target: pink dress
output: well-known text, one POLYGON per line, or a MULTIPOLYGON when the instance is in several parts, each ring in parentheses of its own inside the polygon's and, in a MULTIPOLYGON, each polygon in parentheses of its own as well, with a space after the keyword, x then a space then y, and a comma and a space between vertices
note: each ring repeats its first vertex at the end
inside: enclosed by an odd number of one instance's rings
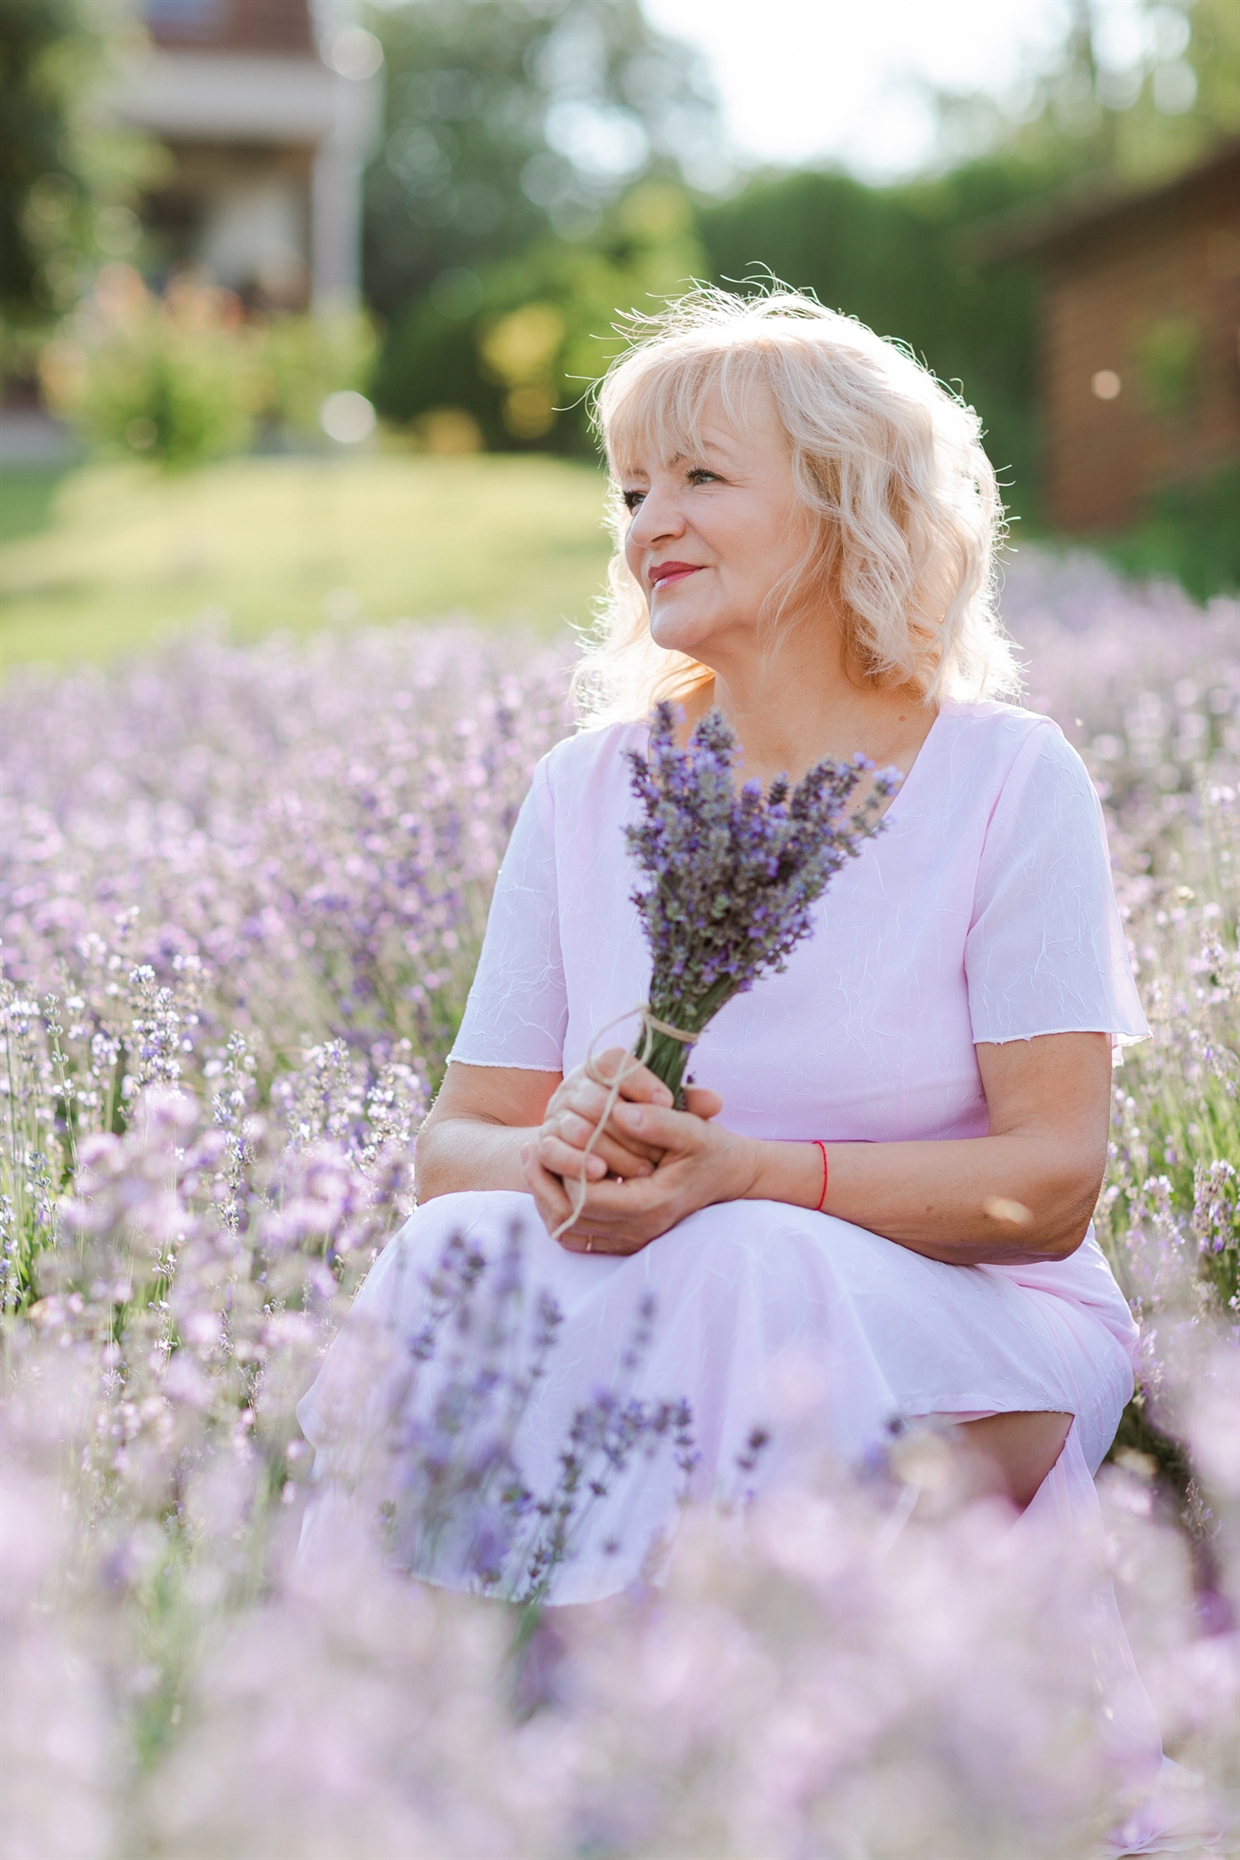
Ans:
MULTIPOLYGON (((529 1282, 550 1291, 564 1316, 561 1334, 517 1430, 518 1459, 534 1490, 551 1487, 574 1414, 617 1377, 644 1299, 654 1296, 653 1330, 635 1391, 651 1399, 685 1400, 692 1412, 698 1495, 734 1488, 755 1425, 774 1434, 749 1483, 782 1477, 780 1418, 789 1415, 790 1364, 817 1443, 851 1463, 882 1449, 899 1417, 1049 1409, 1075 1415, 1067 1447, 1034 1507, 1096 1516, 1093 1480, 1133 1388, 1134 1323, 1092 1231, 1072 1257, 1056 1264, 957 1266, 936 1262, 841 1219, 773 1202, 708 1206, 629 1259, 569 1254, 548 1238, 529 1196, 477 1191, 437 1199, 418 1210, 374 1266, 317 1383, 298 1410, 327 1490, 351 1465, 378 1412, 376 1340, 411 1338, 425 1319, 428 1277, 454 1231, 490 1258, 519 1223, 529 1282)), ((879 834, 834 880, 786 969, 724 1007, 693 1053, 692 1076, 723 1094, 722 1124, 762 1138, 878 1141, 983 1137, 989 1127, 974 1046, 1066 1031, 1107 1031, 1118 1044, 1148 1033, 1125 955, 1098 800, 1083 765, 1052 721, 1000 703, 945 704, 879 834)), ((500 872, 481 959, 452 1059, 463 1065, 565 1071, 584 1060, 597 1033, 646 998, 650 959, 630 897, 636 877, 620 828, 636 814, 623 750, 645 748, 642 723, 590 730, 558 745, 539 766, 500 872)), ((595 1503, 551 1585, 551 1602, 578 1603, 617 1592, 639 1576, 652 1541, 673 1527, 680 1476, 672 1452, 634 1460, 595 1503)), ((424 1574, 469 1587, 443 1560, 424 1574)), ((602 1044, 629 1039, 631 1021, 602 1044)))

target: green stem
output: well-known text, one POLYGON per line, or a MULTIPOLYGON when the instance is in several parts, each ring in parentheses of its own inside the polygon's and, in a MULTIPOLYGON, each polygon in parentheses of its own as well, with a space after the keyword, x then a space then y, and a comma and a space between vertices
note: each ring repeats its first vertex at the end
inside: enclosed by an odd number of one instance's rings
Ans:
POLYGON ((676 1109, 685 1109, 683 1078, 692 1048, 684 1042, 664 1034, 653 1032, 649 1035, 649 1049, 644 1063, 671 1090, 676 1109))
MULTIPOLYGON (((683 1080, 693 1045, 669 1035, 651 1029, 648 1035, 645 1062, 649 1069, 669 1087, 673 1094, 675 1108, 682 1110, 686 1107, 683 1080)), ((725 978, 696 1003, 673 1002, 670 1006, 658 1006, 654 1010, 658 1018, 696 1036, 701 1034, 717 1012, 738 991, 732 978, 725 978)))

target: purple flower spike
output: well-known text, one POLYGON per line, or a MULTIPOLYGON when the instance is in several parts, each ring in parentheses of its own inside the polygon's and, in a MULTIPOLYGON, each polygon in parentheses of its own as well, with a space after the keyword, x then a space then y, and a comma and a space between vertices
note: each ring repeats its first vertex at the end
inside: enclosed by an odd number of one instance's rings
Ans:
MULTIPOLYGON (((645 820, 624 830, 631 850, 652 883, 632 893, 654 958, 649 1003, 654 1016, 687 1033, 699 1034, 727 1000, 749 989, 762 974, 784 970, 792 948, 811 931, 811 910, 835 874, 881 826, 881 812, 903 778, 895 769, 875 775, 864 803, 847 813, 850 797, 873 765, 861 754, 844 764, 828 759, 814 766, 794 789, 784 775, 775 779, 765 796, 755 780, 736 790, 733 772, 740 751, 735 736, 718 709, 704 716, 683 751, 675 743, 675 714, 671 703, 656 706, 647 758, 631 752, 632 785, 645 810, 645 820)), ((646 1040, 645 1061, 683 1103, 682 1081, 691 1043, 653 1031, 646 1040)))

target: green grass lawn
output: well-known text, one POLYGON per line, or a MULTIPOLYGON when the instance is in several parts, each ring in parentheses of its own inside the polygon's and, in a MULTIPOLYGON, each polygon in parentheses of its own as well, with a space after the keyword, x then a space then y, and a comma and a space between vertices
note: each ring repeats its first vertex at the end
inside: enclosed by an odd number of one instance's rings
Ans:
POLYGON ((52 507, 66 468, 37 467, 26 470, 0 472, 0 545, 39 531, 47 527, 51 520, 52 507))
POLYGON ((109 659, 209 610, 226 612, 234 638, 253 638, 279 628, 307 632, 328 620, 438 617, 461 610, 483 620, 517 619, 551 633, 567 620, 584 620, 602 585, 608 547, 601 528, 603 479, 588 465, 540 457, 379 455, 346 459, 240 458, 173 479, 136 466, 87 466, 64 474, 7 472, 0 476, 0 654, 5 662, 109 659))

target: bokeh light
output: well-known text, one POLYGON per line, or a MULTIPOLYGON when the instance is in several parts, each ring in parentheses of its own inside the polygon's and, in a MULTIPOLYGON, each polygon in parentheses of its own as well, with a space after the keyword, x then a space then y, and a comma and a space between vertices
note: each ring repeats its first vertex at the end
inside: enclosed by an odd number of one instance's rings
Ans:
POLYGON ((358 444, 370 437, 377 424, 375 409, 370 400, 356 390, 339 390, 327 396, 319 408, 319 422, 325 434, 335 442, 349 446, 358 444))

